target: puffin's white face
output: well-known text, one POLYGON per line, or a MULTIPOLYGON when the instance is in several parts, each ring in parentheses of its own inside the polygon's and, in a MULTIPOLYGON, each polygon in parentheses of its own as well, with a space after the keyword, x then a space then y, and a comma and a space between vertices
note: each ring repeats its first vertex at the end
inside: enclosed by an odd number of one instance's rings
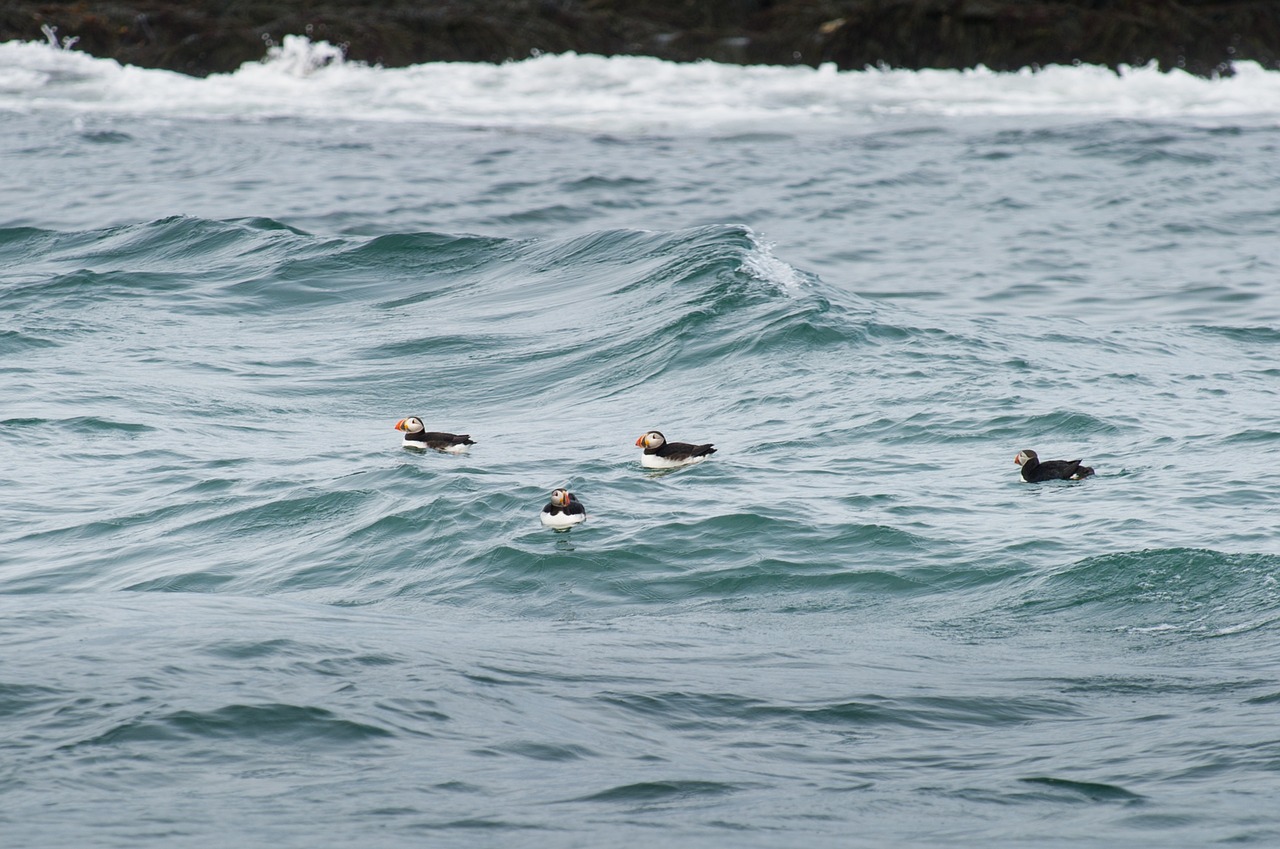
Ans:
POLYGON ((395 426, 395 429, 410 433, 422 432, 424 428, 422 421, 417 417, 409 417, 399 421, 395 426))
POLYGON ((637 440, 636 445, 645 449, 658 448, 665 444, 665 438, 661 432, 655 431, 650 431, 642 436, 637 440))
POLYGON ((1035 456, 1035 453, 1029 450, 1022 450, 1015 458, 1015 464, 1022 466, 1030 459, 1035 456))
POLYGON ((569 502, 569 494, 567 490, 561 489, 555 489, 551 495, 551 500, 553 504, 559 507, 565 507, 569 502))

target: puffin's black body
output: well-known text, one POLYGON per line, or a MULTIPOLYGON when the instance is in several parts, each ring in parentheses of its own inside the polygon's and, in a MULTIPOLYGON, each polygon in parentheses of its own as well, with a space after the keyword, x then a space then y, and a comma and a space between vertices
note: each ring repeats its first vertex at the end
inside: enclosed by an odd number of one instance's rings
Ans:
POLYGON ((574 494, 565 489, 557 489, 552 492, 550 501, 541 511, 540 520, 543 525, 557 530, 565 530, 586 521, 587 517, 585 507, 574 494))
POLYGON ((1015 458, 1015 463, 1021 466, 1021 477, 1028 482, 1040 482, 1052 480, 1079 480, 1094 474, 1094 468, 1081 465, 1082 460, 1052 460, 1040 461, 1035 451, 1027 449, 1020 452, 1015 458))
POLYGON ((454 446, 471 445, 476 443, 466 434, 455 434, 444 432, 432 432, 424 431, 417 433, 407 433, 404 438, 406 442, 421 442, 424 446, 438 450, 446 450, 454 446))
POLYGON ((637 439, 636 445, 643 448, 642 465, 659 468, 691 463, 708 457, 716 451, 712 443, 694 444, 679 442, 668 442, 663 434, 657 431, 650 431, 637 439))
POLYGON ((416 446, 440 451, 453 452, 464 450, 466 446, 475 444, 468 434, 460 434, 426 431, 420 418, 415 416, 402 419, 396 424, 395 429, 404 432, 404 444, 410 446, 416 446))
POLYGON ((644 453, 674 460, 683 460, 708 455, 717 452, 712 443, 697 445, 680 442, 668 442, 655 449, 646 449, 644 453))
POLYGON ((576 495, 569 493, 567 494, 568 502, 563 505, 556 504, 554 500, 545 505, 541 512, 553 516, 564 516, 585 515, 586 511, 584 506, 578 499, 576 495))

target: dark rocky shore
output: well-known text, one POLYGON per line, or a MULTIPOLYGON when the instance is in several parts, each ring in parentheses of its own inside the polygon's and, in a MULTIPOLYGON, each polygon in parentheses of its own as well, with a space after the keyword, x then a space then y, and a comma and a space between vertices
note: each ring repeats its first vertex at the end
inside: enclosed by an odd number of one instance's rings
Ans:
POLYGON ((846 70, 878 65, 912 69, 985 67, 1001 70, 1078 62, 1111 66, 1157 63, 1164 69, 1181 68, 1200 75, 1230 73, 1233 60, 1254 60, 1269 68, 1280 68, 1280 3, 1269 0, 796 0, 370 0, 343 3, 300 0, 232 0, 196 2, 35 2, 0 0, 0 40, 42 40, 43 26, 55 27, 59 38, 75 37, 77 49, 124 63, 200 75, 229 71, 264 56, 265 46, 293 33, 345 46, 348 58, 393 67, 432 61, 501 61, 526 58, 536 51, 645 55, 676 61, 713 60, 732 63, 817 65, 829 61, 846 70))

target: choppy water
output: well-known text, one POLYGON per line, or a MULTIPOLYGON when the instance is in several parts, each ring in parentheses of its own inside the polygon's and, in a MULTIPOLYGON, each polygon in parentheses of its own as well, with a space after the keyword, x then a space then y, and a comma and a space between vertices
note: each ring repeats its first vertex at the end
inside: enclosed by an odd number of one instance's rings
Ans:
POLYGON ((811 71, 549 56, 510 65, 370 69, 296 40, 267 62, 200 82, 34 45, 0 44, 0 831, 13 846, 437 845, 924 846, 1270 846, 1280 839, 1278 498, 1271 470, 1280 458, 1280 75, 1247 66, 1232 80, 1065 67, 1034 75, 811 71), (705 465, 657 476, 639 468, 635 437, 652 427, 720 449, 705 465), (478 440, 466 457, 406 452, 391 424, 410 413, 478 440), (1096 479, 1021 485, 1012 457, 1023 447, 1092 463, 1096 479), (536 521, 550 489, 569 484, 592 513, 586 526, 556 535, 536 521))

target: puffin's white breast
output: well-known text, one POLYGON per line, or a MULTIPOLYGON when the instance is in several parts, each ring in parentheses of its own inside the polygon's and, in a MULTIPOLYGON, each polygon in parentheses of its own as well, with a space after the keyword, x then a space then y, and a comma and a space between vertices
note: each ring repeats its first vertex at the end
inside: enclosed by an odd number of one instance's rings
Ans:
POLYGON ((445 453, 460 454, 464 454, 469 453, 470 446, 465 444, 457 444, 451 445, 440 450, 445 453))
POLYGON ((641 465, 646 468, 657 469, 670 469, 700 463, 707 459, 708 455, 693 457, 685 459, 673 459, 653 454, 641 454, 641 465))
POLYGON ((468 453, 469 446, 465 444, 459 444, 451 445, 441 449, 435 449, 423 442, 418 440, 411 440, 407 435, 402 442, 402 447, 419 450, 437 450, 443 453, 460 454, 468 453))
POLYGON ((562 512, 557 514, 552 514, 544 512, 540 514, 540 519, 543 525, 547 527, 559 530, 568 528, 585 522, 586 518, 586 514, 582 513, 574 514, 566 514, 562 512))

